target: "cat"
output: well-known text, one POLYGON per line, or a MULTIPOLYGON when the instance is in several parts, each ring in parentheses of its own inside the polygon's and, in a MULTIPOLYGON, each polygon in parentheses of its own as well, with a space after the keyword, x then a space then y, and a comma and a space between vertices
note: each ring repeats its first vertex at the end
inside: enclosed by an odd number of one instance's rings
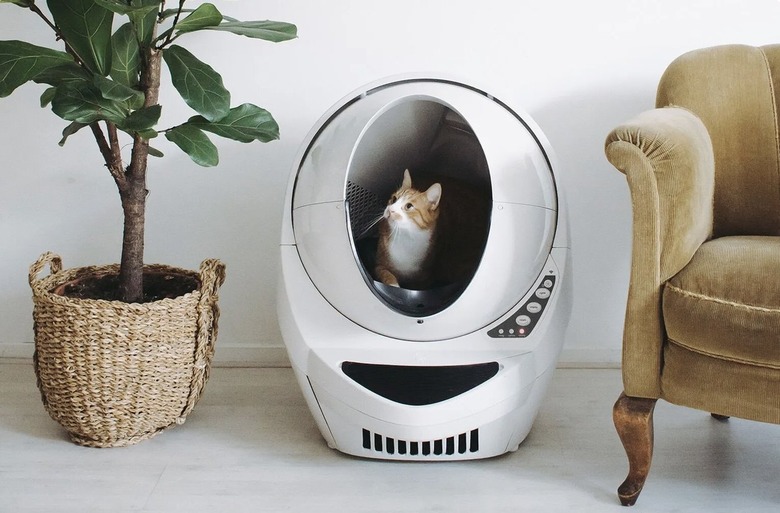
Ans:
POLYGON ((374 273, 377 280, 387 285, 409 289, 422 290, 453 283, 470 277, 475 271, 481 257, 488 231, 490 210, 490 200, 451 179, 417 176, 417 188, 412 183, 411 173, 406 169, 401 186, 389 199, 379 226, 379 238, 374 273))

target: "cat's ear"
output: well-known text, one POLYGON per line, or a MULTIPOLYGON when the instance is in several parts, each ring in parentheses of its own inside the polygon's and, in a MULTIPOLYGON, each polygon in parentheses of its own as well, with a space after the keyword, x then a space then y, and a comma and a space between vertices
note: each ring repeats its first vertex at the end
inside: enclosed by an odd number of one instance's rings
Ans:
POLYGON ((431 209, 435 209, 438 207, 441 197, 442 192, 442 188, 439 183, 435 183, 429 187, 425 194, 431 206, 431 209))
POLYGON ((403 189, 408 189, 412 187, 412 183, 410 173, 408 169, 407 168, 404 172, 404 176, 402 186, 403 189))

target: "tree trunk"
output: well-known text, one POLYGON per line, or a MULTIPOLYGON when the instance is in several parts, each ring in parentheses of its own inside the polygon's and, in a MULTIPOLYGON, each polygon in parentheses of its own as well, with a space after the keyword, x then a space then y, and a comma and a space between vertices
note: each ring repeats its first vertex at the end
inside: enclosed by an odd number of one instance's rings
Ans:
POLYGON ((144 241, 145 205, 146 190, 145 172, 128 174, 125 189, 120 195, 124 214, 124 222, 123 241, 120 268, 120 277, 119 290, 120 300, 130 303, 141 302, 143 297, 143 263, 144 241))
MULTIPOLYGON (((124 228, 122 252, 120 267, 120 281, 119 286, 120 300, 131 303, 143 300, 144 231, 146 198, 147 194, 146 183, 146 174, 149 151, 149 142, 136 134, 134 138, 130 164, 126 170, 124 187, 120 187, 120 194, 124 216, 124 228)), ((140 85, 145 95, 145 108, 158 104, 162 51, 149 48, 146 53, 140 85)))

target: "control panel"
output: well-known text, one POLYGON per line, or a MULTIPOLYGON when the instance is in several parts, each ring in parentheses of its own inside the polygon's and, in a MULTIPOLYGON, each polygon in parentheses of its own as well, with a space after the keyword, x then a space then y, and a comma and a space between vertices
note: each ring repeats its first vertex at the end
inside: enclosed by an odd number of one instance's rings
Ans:
POLYGON ((551 272, 542 279, 533 293, 512 316, 498 326, 488 331, 488 335, 493 338, 520 338, 527 337, 539 321, 550 298, 555 285, 556 279, 555 275, 551 272))

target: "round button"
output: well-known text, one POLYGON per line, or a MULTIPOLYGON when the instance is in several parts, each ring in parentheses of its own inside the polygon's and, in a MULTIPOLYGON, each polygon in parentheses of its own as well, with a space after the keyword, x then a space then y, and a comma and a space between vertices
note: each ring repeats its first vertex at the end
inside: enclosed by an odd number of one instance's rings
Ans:
POLYGON ((546 299, 550 297, 550 290, 545 288, 540 288, 536 290, 535 295, 540 299, 546 299))
POLYGON ((529 316, 525 315, 519 315, 515 320, 518 325, 521 326, 527 326, 531 323, 531 319, 529 316))
POLYGON ((526 309, 531 313, 533 314, 538 313, 542 310, 542 305, 536 302, 531 302, 526 305, 526 309))
POLYGON ((543 287, 550 288, 554 285, 553 284, 552 280, 548 279, 546 279, 542 284, 543 287))

